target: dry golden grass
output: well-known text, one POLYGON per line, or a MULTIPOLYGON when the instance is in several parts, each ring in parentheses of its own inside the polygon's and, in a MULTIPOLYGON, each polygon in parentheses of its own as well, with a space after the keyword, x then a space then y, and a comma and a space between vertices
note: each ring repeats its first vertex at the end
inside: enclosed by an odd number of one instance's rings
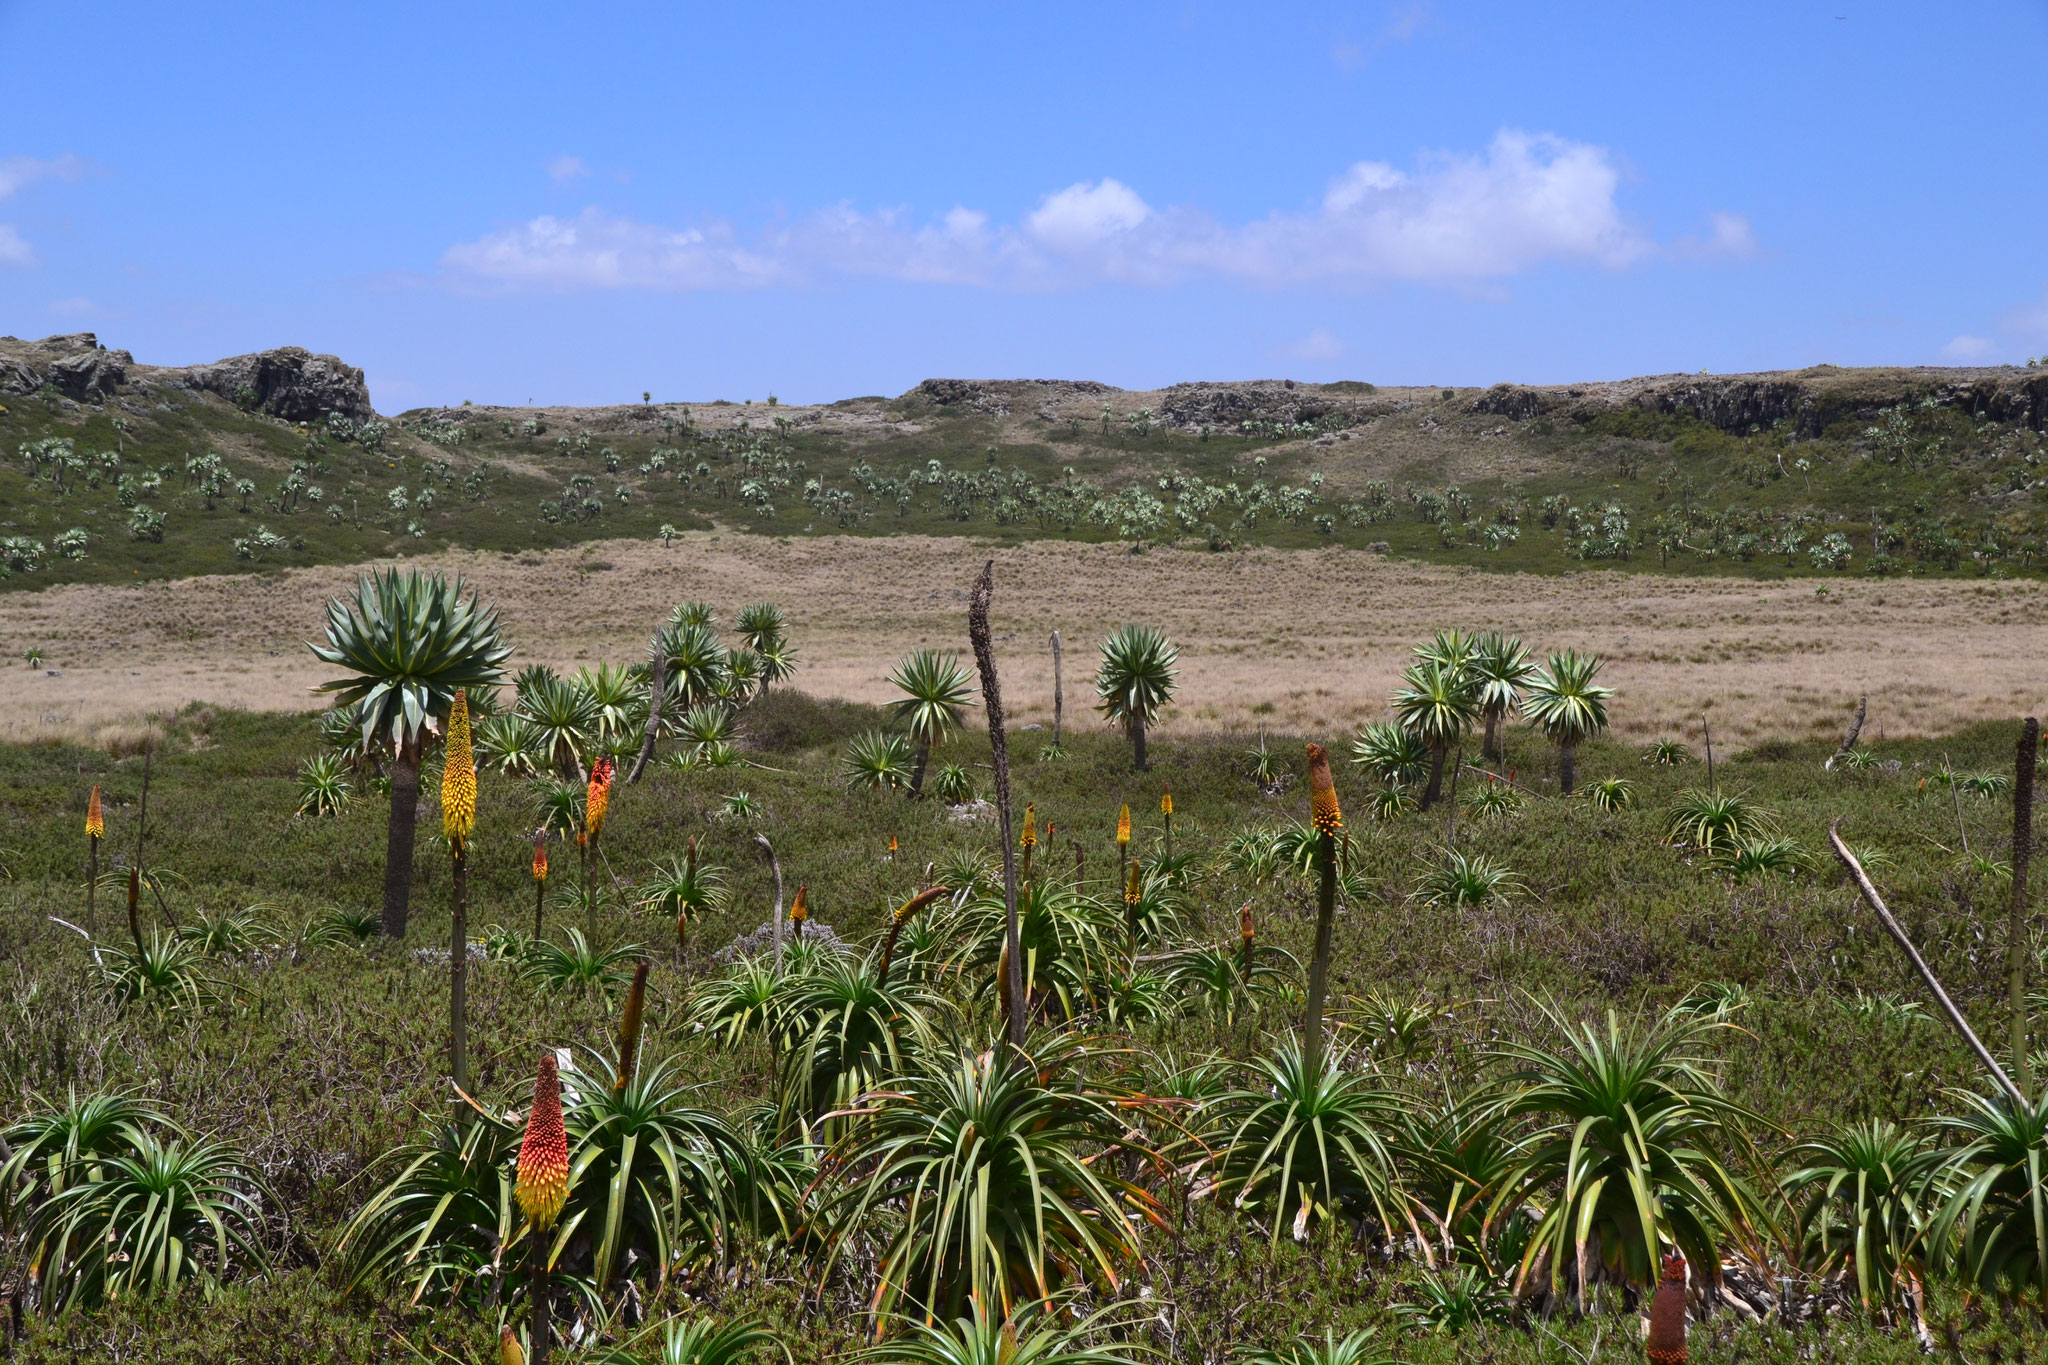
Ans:
MULTIPOLYGON (((1111 626, 1134 619, 1162 625, 1182 646, 1182 697, 1166 726, 1248 729, 1261 720, 1279 729, 1336 735, 1380 714, 1411 642, 1442 626, 1511 628, 1540 650, 1569 646, 1606 656, 1616 729, 1633 737, 1696 730, 1704 708, 1727 744, 1838 734, 1859 692, 1871 695, 1869 736, 1936 733, 1968 721, 2040 711, 2048 693, 2039 671, 2048 588, 2036 583, 1831 580, 1829 598, 1817 598, 1814 579, 1774 583, 1599 572, 1552 579, 1388 562, 1368 553, 1259 550, 1220 555, 1041 542, 998 551, 995 615, 1012 713, 1025 722, 1050 720, 1050 630, 1064 632, 1069 723, 1085 725, 1095 640, 1111 626)), ((562 665, 640 657, 652 625, 678 600, 705 598, 728 614, 749 600, 774 599, 790 610, 805 690, 859 699, 883 700, 887 665, 913 644, 965 647, 966 589, 988 550, 964 538, 782 540, 712 532, 660 543, 614 541, 556 553, 436 555, 421 565, 461 572, 500 608, 520 659, 562 665)), ((261 577, 214 577, 135 587, 78 586, 0 597, 0 633, 13 653, 36 643, 60 678, 21 668, 0 696, 0 739, 80 732, 199 700, 269 709, 310 707, 324 668, 305 651, 327 597, 353 584, 356 569, 317 568, 261 577)))

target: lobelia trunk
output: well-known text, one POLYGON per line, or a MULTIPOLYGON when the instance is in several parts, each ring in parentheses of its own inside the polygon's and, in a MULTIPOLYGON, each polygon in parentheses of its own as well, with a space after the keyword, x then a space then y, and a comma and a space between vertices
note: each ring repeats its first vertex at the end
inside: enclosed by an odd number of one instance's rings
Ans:
POLYGON ((1433 745, 1430 775, 1419 804, 1421 810, 1429 810, 1440 797, 1442 777, 1446 759, 1446 746, 1442 744, 1433 745))
POLYGON ((450 1020, 450 1070, 455 1086, 466 1092, 469 1088, 467 1064, 466 1007, 467 951, 466 920, 466 855, 459 846, 452 854, 450 1020))
POLYGON ((1501 716, 1499 712, 1489 708, 1486 714, 1486 721, 1482 744, 1482 758, 1487 761, 1497 761, 1500 757, 1497 741, 1498 727, 1501 716))
POLYGON ((931 749, 931 742, 928 736, 920 739, 916 765, 914 771, 910 791, 912 798, 920 798, 922 786, 927 770, 931 749))
POLYGON ((1146 723, 1142 714, 1135 712, 1131 716, 1130 729, 1134 752, 1134 763, 1137 770, 1143 771, 1148 768, 1146 749, 1146 723))
POLYGON ((391 777, 391 805, 388 829, 382 924, 382 932, 386 937, 403 938, 407 932, 419 789, 420 752, 418 739, 403 743, 394 759, 391 777))
POLYGON ((1573 793, 1575 778, 1575 763, 1576 741, 1565 740, 1560 742, 1560 784, 1561 794, 1568 796, 1573 793))
POLYGON ((627 781, 628 785, 636 784, 640 780, 655 747, 661 723, 665 690, 666 652, 657 646, 652 653, 650 710, 641 747, 627 781))

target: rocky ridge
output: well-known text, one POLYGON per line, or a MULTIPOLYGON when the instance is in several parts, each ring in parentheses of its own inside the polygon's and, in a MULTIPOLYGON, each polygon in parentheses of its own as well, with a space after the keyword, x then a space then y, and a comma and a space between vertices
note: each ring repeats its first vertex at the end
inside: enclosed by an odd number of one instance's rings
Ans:
POLYGON ((213 394, 237 405, 290 421, 315 421, 333 411, 358 422, 375 417, 363 372, 331 355, 316 354, 299 347, 283 347, 195 366, 162 367, 137 364, 128 350, 107 350, 91 332, 50 336, 34 342, 0 336, 0 393, 34 394, 47 385, 77 403, 100 403, 138 384, 164 385, 213 394))

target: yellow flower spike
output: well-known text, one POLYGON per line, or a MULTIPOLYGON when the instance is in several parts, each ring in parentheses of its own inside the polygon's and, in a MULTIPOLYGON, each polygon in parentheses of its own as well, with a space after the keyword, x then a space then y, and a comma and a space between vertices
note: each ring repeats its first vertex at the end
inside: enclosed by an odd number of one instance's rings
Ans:
POLYGON ((1251 907, 1249 900, 1240 908, 1240 930, 1241 940, 1248 945, 1252 942, 1255 936, 1255 930, 1251 907))
POLYGON ((477 782, 466 690, 457 689, 449 717, 441 797, 444 831, 454 852, 460 853, 474 831, 477 807, 477 782))
POLYGON ((1309 769, 1309 779, 1311 794, 1311 819, 1314 827, 1320 834, 1334 836, 1342 829, 1343 821, 1326 750, 1320 744, 1310 743, 1306 746, 1309 769))
POLYGON ((1174 812, 1170 785, 1163 790, 1160 806, 1160 810, 1163 816, 1170 818, 1174 812))
POLYGON ((95 784, 91 790, 85 824, 85 831, 90 839, 99 839, 104 837, 104 825, 100 785, 95 784))
POLYGON ((1027 802, 1020 841, 1021 847, 1028 850, 1037 844, 1038 838, 1035 822, 1035 805, 1027 802))
POLYGON ((1116 832, 1116 841, 1119 846, 1128 846, 1131 838, 1131 817, 1128 803, 1124 803, 1121 807, 1119 813, 1116 832))
POLYGON ((808 890, 807 884, 799 886, 789 913, 789 918, 792 923, 800 924, 806 922, 808 918, 807 894, 808 890))
POLYGON ((1128 906, 1136 906, 1142 900, 1142 886, 1140 865, 1134 861, 1128 868, 1127 879, 1123 894, 1124 903, 1128 906))

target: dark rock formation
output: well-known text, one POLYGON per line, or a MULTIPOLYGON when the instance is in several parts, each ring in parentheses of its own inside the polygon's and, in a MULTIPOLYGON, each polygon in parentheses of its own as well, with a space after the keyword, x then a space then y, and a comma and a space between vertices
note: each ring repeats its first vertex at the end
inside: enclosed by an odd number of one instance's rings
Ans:
POLYGON ((317 355, 299 347, 284 347, 170 373, 167 377, 180 377, 188 387, 211 392, 236 403, 291 421, 313 421, 335 411, 360 422, 375 417, 362 371, 330 355, 317 355))
POLYGON ((1555 406, 1555 402, 1544 390, 1501 382, 1489 389, 1471 404, 1471 412, 1502 416, 1515 420, 1524 420, 1537 416, 1555 406))
POLYGON ((330 355, 318 355, 294 346, 226 359, 209 365, 169 369, 137 364, 126 350, 106 350, 90 332, 53 336, 32 342, 0 336, 0 393, 33 394, 47 384, 73 400, 97 402, 136 382, 171 383, 210 393, 287 420, 311 422, 335 411, 360 422, 375 417, 362 372, 330 355))
POLYGON ((1283 381, 1251 381, 1230 383, 1178 383, 1164 390, 1158 416, 1163 424, 1183 429, 1236 427, 1244 421, 1312 422, 1331 415, 1347 415, 1360 419, 1380 414, 1387 408, 1331 394, 1321 386, 1283 381))
POLYGON ((127 351, 111 351, 87 348, 52 361, 46 373, 46 380, 68 397, 82 401, 96 401, 112 395, 128 378, 134 360, 127 351))

